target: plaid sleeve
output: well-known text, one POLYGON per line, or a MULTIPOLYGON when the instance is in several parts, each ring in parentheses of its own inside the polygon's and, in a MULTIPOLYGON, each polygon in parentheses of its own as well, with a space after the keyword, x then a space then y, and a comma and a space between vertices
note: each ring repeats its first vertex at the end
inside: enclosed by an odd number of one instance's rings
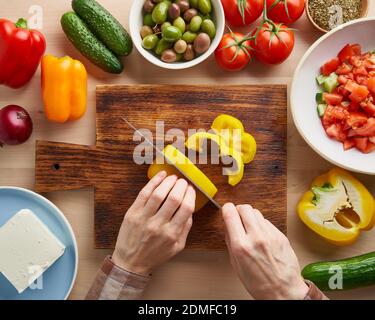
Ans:
POLYGON ((306 280, 305 281, 305 282, 309 288, 309 290, 304 299, 305 300, 328 300, 328 297, 327 297, 316 287, 317 286, 310 281, 306 280))
POLYGON ((93 284, 86 297, 86 300, 135 300, 140 298, 151 276, 145 276, 126 271, 127 270, 122 269, 114 264, 109 256, 107 256, 98 272, 93 284))

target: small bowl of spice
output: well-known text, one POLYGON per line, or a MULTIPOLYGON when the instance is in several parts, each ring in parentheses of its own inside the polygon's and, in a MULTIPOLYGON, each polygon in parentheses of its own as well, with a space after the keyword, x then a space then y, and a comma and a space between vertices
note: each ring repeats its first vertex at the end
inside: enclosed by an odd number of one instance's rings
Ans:
POLYGON ((368 12, 369 2, 368 0, 306 0, 306 11, 309 19, 315 28, 325 33, 347 22, 361 18, 366 17, 368 12))

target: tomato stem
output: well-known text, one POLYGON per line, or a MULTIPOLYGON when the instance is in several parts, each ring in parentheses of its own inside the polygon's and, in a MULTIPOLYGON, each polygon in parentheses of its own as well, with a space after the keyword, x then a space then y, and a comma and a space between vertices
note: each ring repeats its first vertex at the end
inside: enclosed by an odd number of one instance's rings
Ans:
POLYGON ((15 24, 16 27, 19 28, 28 29, 27 20, 23 18, 20 18, 15 24))

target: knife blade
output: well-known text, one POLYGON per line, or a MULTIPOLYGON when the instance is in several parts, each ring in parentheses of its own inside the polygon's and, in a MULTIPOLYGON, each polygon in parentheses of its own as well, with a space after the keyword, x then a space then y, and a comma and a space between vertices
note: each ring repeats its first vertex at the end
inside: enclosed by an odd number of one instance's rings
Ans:
POLYGON ((192 180, 181 170, 175 165, 172 163, 170 163, 161 150, 157 148, 155 144, 151 141, 139 130, 130 122, 124 117, 122 117, 122 119, 130 128, 136 132, 142 137, 143 137, 146 143, 150 145, 154 149, 156 153, 160 155, 166 160, 168 164, 174 167, 183 177, 206 197, 208 198, 210 202, 216 206, 216 208, 220 209, 221 211, 222 207, 215 199, 214 199, 210 196, 198 185, 192 180))

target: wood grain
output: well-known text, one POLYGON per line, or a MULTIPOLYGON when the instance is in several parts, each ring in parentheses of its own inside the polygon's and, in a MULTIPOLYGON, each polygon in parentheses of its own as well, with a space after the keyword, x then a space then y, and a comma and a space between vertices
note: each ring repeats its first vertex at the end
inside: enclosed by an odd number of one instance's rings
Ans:
MULTIPOLYGON (((217 165, 198 165, 220 190, 215 198, 220 203, 231 201, 238 203, 251 203, 262 211, 266 217, 282 231, 286 231, 286 86, 190 86, 139 85, 135 86, 98 86, 97 91, 97 139, 96 146, 84 146, 38 141, 36 149, 36 191, 45 192, 93 187, 95 191, 95 247, 100 248, 110 248, 114 246, 125 208, 129 207, 142 187, 147 183, 147 173, 148 165, 138 165, 134 163, 133 156, 134 147, 139 143, 133 141, 134 132, 121 118, 125 116, 136 128, 148 129, 155 134, 156 121, 164 121, 166 138, 174 138, 167 135, 170 129, 181 129, 187 137, 188 129, 209 129, 212 122, 217 115, 225 113, 235 116, 242 121, 247 131, 253 134, 258 144, 258 151, 255 161, 246 167, 244 177, 240 184, 233 188, 227 182, 227 177, 221 175, 221 167, 217 165), (274 207, 275 199, 279 205, 274 207)), ((187 248, 202 249, 220 250, 225 248, 222 218, 216 208, 210 204, 194 215, 195 223, 189 236, 187 248)), ((166 140, 166 144, 174 142, 166 140)))

